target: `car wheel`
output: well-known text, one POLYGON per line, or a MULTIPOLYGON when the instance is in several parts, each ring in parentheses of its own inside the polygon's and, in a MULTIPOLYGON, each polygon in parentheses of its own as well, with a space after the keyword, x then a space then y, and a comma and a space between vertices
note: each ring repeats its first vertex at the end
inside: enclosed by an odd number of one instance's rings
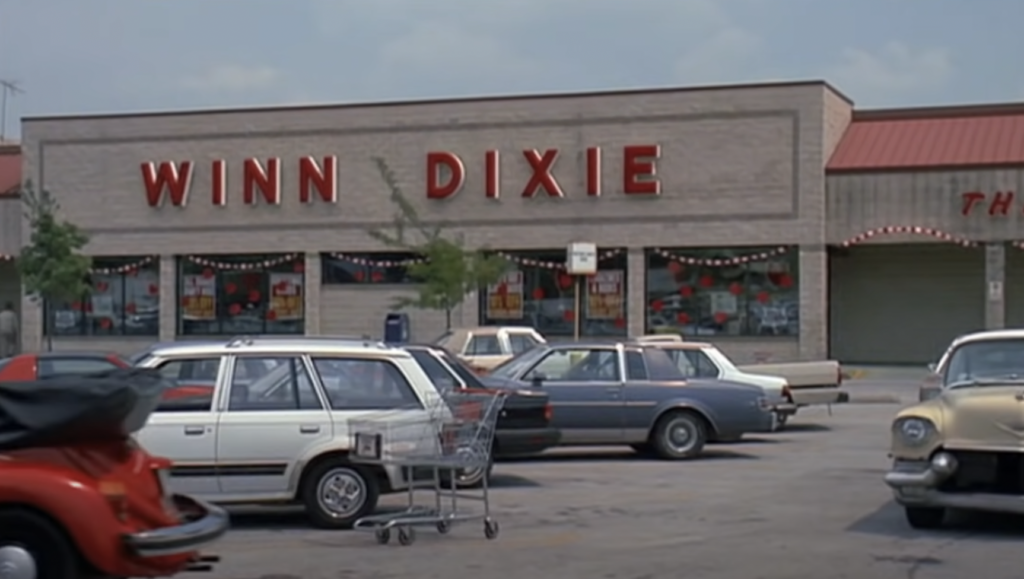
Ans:
POLYGON ((707 431, 703 419, 694 413, 687 411, 677 411, 668 414, 659 419, 653 430, 652 443, 655 451, 659 457, 666 459, 683 459, 692 458, 700 454, 707 440, 707 431))
MULTIPOLYGON (((459 489, 466 489, 479 488, 483 483, 486 478, 488 481, 493 471, 494 463, 492 458, 485 467, 461 469, 455 471, 455 486, 459 489)), ((450 487, 451 483, 451 471, 446 471, 441 473, 441 482, 443 486, 450 487)))
POLYGON ((380 491, 378 481, 372 472, 362 467, 353 465, 341 459, 329 459, 314 464, 305 478, 302 493, 302 501, 312 524, 321 528, 349 528, 359 519, 372 513, 377 505, 380 491))
POLYGON ((17 509, 0 512, 0 572, 4 577, 42 579, 76 579, 82 576, 81 561, 75 548, 63 531, 48 519, 33 512, 17 509))
POLYGON ((905 516, 908 523, 912 528, 919 529, 936 529, 941 527, 945 519, 946 510, 943 508, 919 507, 905 507, 905 516))

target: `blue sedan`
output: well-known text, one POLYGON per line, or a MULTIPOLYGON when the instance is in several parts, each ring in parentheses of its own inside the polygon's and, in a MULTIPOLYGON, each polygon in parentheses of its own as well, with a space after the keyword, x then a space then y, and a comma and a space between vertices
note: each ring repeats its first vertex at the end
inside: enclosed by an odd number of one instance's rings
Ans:
POLYGON ((545 390, 553 407, 552 425, 562 431, 562 446, 610 445, 630 445, 639 452, 650 453, 666 459, 686 459, 700 455, 706 442, 734 440, 749 432, 771 432, 773 425, 771 403, 758 387, 717 380, 687 380, 663 350, 653 347, 623 342, 619 343, 564 343, 544 344, 521 354, 494 369, 483 381, 493 386, 531 387, 545 390))

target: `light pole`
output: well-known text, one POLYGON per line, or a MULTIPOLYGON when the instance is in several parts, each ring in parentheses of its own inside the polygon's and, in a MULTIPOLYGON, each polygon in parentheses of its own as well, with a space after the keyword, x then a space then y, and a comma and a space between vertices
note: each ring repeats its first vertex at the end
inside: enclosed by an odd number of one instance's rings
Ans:
POLYGON ((17 82, 13 81, 0 79, 0 108, 0 142, 5 141, 6 132, 7 110, 8 97, 24 93, 17 82))

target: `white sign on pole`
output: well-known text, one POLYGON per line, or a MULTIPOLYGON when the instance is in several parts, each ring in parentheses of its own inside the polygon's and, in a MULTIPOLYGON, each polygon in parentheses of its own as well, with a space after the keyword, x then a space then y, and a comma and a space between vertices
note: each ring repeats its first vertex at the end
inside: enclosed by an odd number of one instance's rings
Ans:
POLYGON ((596 274, 598 267, 597 245, 593 243, 575 242, 569 244, 567 251, 566 268, 569 275, 591 275, 596 274))

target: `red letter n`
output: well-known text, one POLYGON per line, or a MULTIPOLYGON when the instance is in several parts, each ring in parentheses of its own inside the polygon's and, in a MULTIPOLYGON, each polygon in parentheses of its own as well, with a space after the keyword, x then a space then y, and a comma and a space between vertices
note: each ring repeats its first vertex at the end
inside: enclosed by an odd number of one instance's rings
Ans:
POLYGON ((151 162, 141 163, 141 170, 145 187, 147 204, 152 207, 159 207, 163 205, 165 188, 167 190, 172 206, 183 207, 187 204, 192 178, 192 164, 188 160, 179 164, 174 162, 161 162, 159 166, 151 162))
POLYGON ((323 160, 322 167, 317 165, 316 160, 312 157, 304 157, 299 160, 300 198, 301 203, 309 203, 312 198, 312 189, 316 190, 322 200, 327 203, 337 203, 337 183, 338 179, 337 170, 337 158, 333 156, 325 156, 323 160))

